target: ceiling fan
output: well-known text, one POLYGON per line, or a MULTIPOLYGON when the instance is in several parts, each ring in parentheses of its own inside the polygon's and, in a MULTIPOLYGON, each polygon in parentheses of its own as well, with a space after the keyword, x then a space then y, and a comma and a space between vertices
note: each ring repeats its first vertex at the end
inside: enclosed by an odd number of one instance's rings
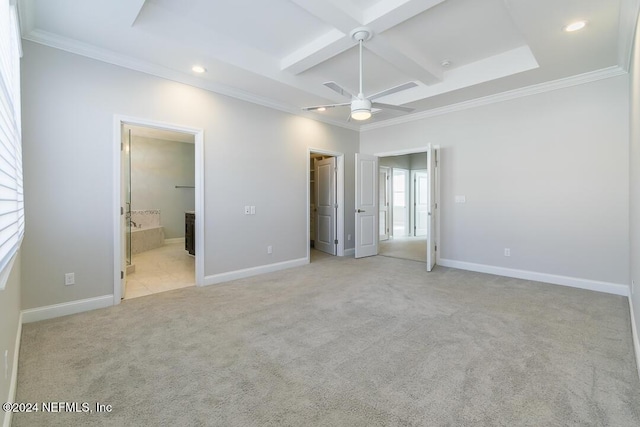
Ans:
POLYGON ((376 102, 371 102, 380 97, 418 86, 413 82, 408 82, 365 97, 363 93, 363 73, 362 54, 363 42, 370 39, 372 35, 371 29, 365 27, 361 27, 354 29, 351 33, 351 37, 359 43, 359 91, 357 95, 350 92, 333 81, 322 83, 327 87, 344 96, 351 96, 351 102, 305 107, 302 110, 309 111, 324 111, 329 108, 346 106, 350 106, 351 110, 350 119, 359 120, 367 120, 372 116, 372 108, 399 110, 407 113, 413 111, 413 109, 394 105, 376 102))

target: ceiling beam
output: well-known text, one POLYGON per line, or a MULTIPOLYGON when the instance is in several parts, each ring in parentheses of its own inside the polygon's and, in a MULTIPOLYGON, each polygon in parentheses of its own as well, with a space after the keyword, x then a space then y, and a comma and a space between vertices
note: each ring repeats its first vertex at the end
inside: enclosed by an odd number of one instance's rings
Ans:
POLYGON ((356 11, 352 9, 348 9, 349 2, 342 2, 338 3, 331 0, 290 0, 294 3, 311 14, 346 34, 352 29, 362 25, 362 16, 356 11))
POLYGON ((130 25, 133 26, 137 20, 141 12, 143 7, 147 0, 136 0, 128 2, 127 1, 128 5, 126 11, 127 21, 131 23, 130 25))
POLYGON ((282 59, 280 63, 281 70, 297 75, 337 55, 354 46, 354 41, 346 34, 337 29, 333 29, 327 33, 282 59))
POLYGON ((428 85, 440 82, 442 78, 442 71, 437 62, 429 58, 423 53, 404 47, 395 46, 389 41, 381 33, 430 8, 435 6, 445 0, 385 0, 374 5, 360 14, 356 11, 347 9, 348 2, 337 3, 331 0, 290 0, 324 22, 334 27, 334 29, 281 60, 281 69, 297 75, 341 53, 355 45, 349 34, 353 29, 365 24, 373 30, 374 37, 365 43, 365 47, 396 67, 411 78, 428 85))
POLYGON ((372 6, 364 11, 362 22, 373 29, 376 33, 380 33, 389 29, 445 1, 446 0, 384 0, 372 6))
POLYGON ((329 0, 290 0, 319 19, 335 28, 281 60, 281 69, 297 75, 343 52, 354 45, 349 33, 352 29, 361 26, 362 17, 352 10, 346 10, 345 6, 348 2, 337 4, 329 0))

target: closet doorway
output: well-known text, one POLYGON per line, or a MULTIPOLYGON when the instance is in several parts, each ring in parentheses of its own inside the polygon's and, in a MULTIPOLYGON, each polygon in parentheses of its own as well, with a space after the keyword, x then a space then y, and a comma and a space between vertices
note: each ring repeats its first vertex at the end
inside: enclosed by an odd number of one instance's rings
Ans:
POLYGON ((307 256, 309 261, 326 256, 344 256, 344 155, 340 153, 313 149, 309 148, 307 157, 308 185, 307 199, 308 213, 307 218, 308 252, 307 256))

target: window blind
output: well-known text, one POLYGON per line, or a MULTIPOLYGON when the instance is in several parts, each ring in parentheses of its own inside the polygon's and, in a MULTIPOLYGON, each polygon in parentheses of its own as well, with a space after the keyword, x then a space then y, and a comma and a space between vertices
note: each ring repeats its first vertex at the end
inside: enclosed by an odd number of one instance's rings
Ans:
POLYGON ((24 208, 22 166, 21 133, 20 72, 20 40, 19 27, 15 2, 7 0, 0 0, 0 271, 3 279, 0 283, 2 289, 6 280, 8 266, 19 247, 24 233, 24 208))

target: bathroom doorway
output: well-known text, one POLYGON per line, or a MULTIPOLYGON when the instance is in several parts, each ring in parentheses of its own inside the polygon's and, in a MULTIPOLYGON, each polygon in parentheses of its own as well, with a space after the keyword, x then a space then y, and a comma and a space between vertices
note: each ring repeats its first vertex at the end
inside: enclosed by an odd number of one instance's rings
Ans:
POLYGON ((200 284, 204 278, 201 269, 202 249, 202 237, 201 218, 202 196, 201 192, 202 176, 200 164, 202 160, 202 132, 198 131, 153 123, 119 119, 116 123, 120 137, 118 157, 120 169, 118 202, 120 210, 116 235, 116 260, 120 259, 119 275, 114 282, 114 304, 118 303, 120 299, 129 299, 200 284))

